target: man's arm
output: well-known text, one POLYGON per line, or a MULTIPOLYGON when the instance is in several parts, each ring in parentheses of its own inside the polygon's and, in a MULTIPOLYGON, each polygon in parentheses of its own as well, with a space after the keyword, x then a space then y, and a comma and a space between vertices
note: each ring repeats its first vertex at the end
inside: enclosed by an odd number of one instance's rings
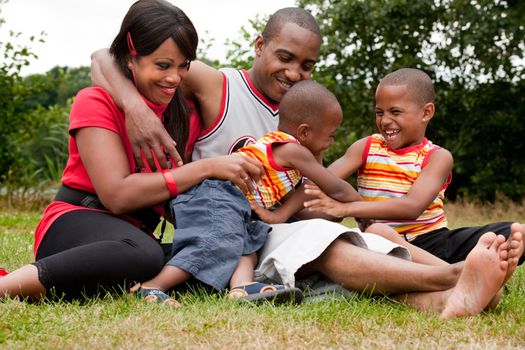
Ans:
POLYGON ((146 104, 131 81, 124 76, 114 59, 110 54, 108 49, 102 49, 93 53, 91 57, 91 76, 93 85, 102 87, 111 95, 117 106, 123 110, 126 116, 126 125, 127 131, 133 150, 135 161, 139 167, 144 167, 141 154, 142 150, 151 169, 155 171, 156 167, 153 155, 157 158, 160 166, 164 169, 168 167, 164 151, 178 164, 182 166, 182 160, 176 149, 176 143, 170 136, 161 122, 150 108, 146 104))
POLYGON ((305 192, 316 197, 318 198, 305 203, 306 207, 313 211, 319 211, 339 217, 348 216, 363 218, 394 220, 413 220, 419 217, 436 197, 443 186, 445 184, 452 169, 453 159, 449 151, 442 149, 438 149, 432 154, 428 163, 412 186, 405 197, 382 201, 361 201, 349 203, 342 203, 342 201, 336 201, 322 193, 320 189, 313 187, 307 188, 305 192))
POLYGON ((204 129, 208 128, 215 122, 219 115, 221 107, 223 85, 226 79, 221 72, 214 68, 207 65, 200 61, 192 61, 189 71, 181 85, 185 95, 198 101, 199 109, 203 124, 204 129))

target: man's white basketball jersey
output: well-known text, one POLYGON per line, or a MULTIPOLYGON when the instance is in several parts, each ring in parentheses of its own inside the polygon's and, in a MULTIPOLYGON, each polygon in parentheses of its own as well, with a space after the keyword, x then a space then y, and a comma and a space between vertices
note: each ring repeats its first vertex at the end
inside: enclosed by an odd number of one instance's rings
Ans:
POLYGON ((220 70, 224 75, 221 109, 219 115, 214 123, 198 137, 192 156, 193 160, 231 154, 240 148, 255 141, 270 131, 277 130, 279 115, 279 105, 271 102, 259 91, 255 87, 249 77, 247 71, 228 68, 220 70))

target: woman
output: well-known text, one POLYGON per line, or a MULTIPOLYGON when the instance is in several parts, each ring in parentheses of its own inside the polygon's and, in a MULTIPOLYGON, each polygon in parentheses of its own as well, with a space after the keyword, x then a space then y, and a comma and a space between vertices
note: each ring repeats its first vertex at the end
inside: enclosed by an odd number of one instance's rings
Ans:
MULTIPOLYGON (((47 208, 35 232, 35 262, 17 270, 0 279, 0 297, 13 296, 29 297, 33 299, 54 295, 68 299, 95 294, 100 290, 126 288, 134 282, 148 280, 159 272, 164 262, 164 252, 151 234, 162 212, 162 203, 209 177, 233 181, 245 191, 250 189, 249 177, 258 179, 261 173, 260 166, 255 162, 232 156, 198 161, 159 173, 152 172, 149 168, 137 169, 133 157, 132 148, 126 134, 124 114, 104 89, 94 87, 79 91, 70 114, 69 158, 62 179, 62 186, 55 199, 47 208)), ((189 153, 198 133, 198 121, 190 116, 190 111, 178 87, 190 67, 190 62, 195 59, 198 37, 192 23, 180 9, 163 0, 140 0, 131 6, 111 47, 111 52, 125 75, 132 80, 150 108, 161 118, 176 141, 178 152, 184 155, 189 153)))

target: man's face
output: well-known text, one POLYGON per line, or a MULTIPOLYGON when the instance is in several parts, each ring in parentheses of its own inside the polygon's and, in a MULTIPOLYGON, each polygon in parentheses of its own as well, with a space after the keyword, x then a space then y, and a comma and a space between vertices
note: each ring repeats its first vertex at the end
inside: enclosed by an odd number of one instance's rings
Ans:
POLYGON ((278 103, 289 88, 296 82, 310 78, 319 53, 321 39, 319 35, 312 32, 293 23, 287 23, 281 28, 281 32, 270 40, 265 42, 261 37, 257 38, 255 47, 256 53, 254 64, 250 72, 250 76, 257 89, 274 102, 278 103))

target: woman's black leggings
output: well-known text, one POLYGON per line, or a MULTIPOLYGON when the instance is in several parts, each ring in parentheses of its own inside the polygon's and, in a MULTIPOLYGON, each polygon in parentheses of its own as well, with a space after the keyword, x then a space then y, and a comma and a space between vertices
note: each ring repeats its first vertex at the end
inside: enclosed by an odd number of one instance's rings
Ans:
POLYGON ((164 253, 160 245, 151 237, 136 227, 124 220, 108 213, 86 210, 77 210, 63 215, 54 222, 49 229, 39 247, 34 265, 38 268, 39 279, 49 293, 58 297, 68 299, 97 295, 102 291, 111 290, 126 290, 133 282, 141 282, 151 279, 160 271, 164 263, 164 253))

